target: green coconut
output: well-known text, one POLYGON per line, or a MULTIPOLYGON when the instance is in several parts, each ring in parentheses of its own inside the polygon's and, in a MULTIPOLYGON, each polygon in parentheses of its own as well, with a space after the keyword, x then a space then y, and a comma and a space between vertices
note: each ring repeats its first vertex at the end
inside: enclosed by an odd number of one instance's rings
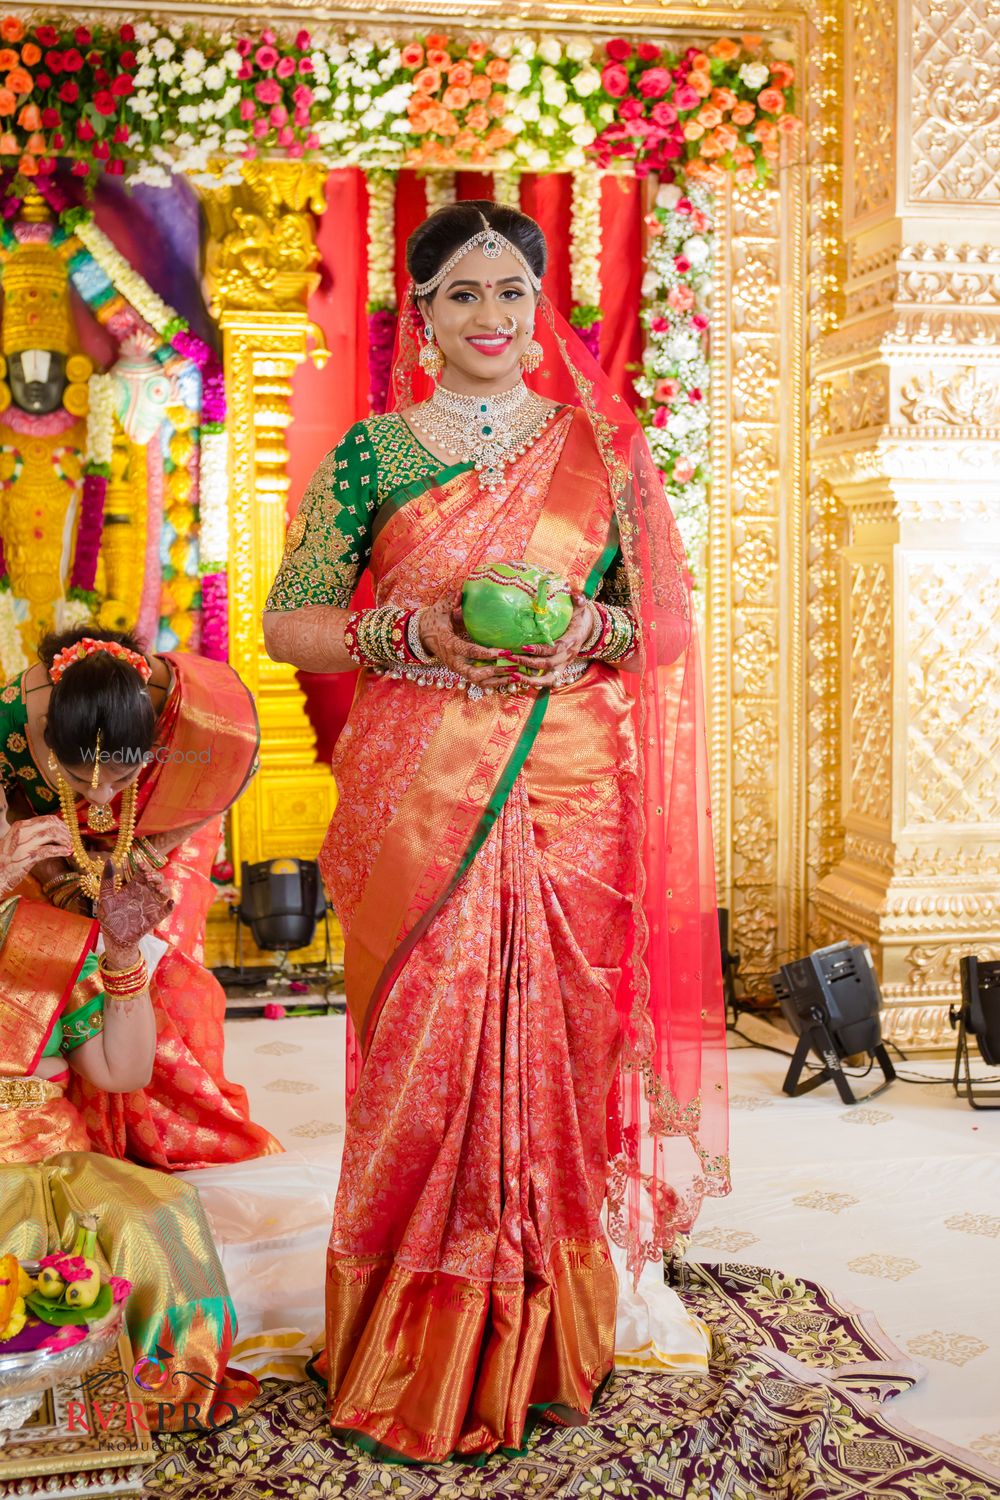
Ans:
POLYGON ((573 616, 574 604, 566 585, 550 571, 521 562, 483 564, 464 584, 462 602, 464 628, 470 639, 487 647, 517 651, 527 645, 552 645, 565 633, 573 616))

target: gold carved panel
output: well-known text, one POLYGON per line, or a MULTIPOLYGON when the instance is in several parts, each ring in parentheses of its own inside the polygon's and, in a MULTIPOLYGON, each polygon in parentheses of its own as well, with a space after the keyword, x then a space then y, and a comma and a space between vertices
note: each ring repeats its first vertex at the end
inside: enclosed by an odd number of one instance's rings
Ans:
POLYGON ((909 164, 909 196, 918 202, 994 205, 1000 203, 1000 13, 996 0, 911 0, 912 34, 909 164))
POLYGON ((878 558, 850 564, 850 616, 849 681, 845 683, 842 711, 849 729, 849 811, 886 826, 891 818, 892 762, 892 587, 888 563, 878 558))
POLYGON ((896 147, 896 79, 898 36, 897 18, 898 0, 850 0, 845 54, 848 64, 848 111, 851 127, 845 146, 848 158, 845 188, 845 217, 849 223, 891 209, 894 200, 896 147))

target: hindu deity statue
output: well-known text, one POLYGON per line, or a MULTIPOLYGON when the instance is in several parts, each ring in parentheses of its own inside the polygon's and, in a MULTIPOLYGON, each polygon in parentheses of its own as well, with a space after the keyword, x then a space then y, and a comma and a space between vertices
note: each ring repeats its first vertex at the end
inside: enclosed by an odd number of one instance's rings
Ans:
POLYGON ((22 641, 28 651, 52 624, 65 593, 81 484, 91 363, 75 346, 66 263, 50 242, 54 225, 42 200, 28 201, 14 230, 17 242, 2 268, 3 300, 0 381, 0 535, 3 547, 4 584, 17 601, 22 641))

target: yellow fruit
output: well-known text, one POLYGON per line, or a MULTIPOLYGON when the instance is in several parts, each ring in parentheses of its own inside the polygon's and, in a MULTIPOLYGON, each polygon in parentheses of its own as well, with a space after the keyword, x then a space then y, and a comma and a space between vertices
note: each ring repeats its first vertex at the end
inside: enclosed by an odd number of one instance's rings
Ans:
POLYGON ((54 1302, 60 1299, 65 1289, 65 1283, 62 1277, 54 1267, 48 1266, 41 1270, 37 1279, 39 1292, 48 1300, 54 1302))
POLYGON ((84 1309, 93 1305, 101 1291, 101 1279, 99 1271, 95 1264, 91 1262, 88 1266, 88 1276, 74 1281, 67 1286, 65 1294, 65 1302, 67 1306, 84 1309))

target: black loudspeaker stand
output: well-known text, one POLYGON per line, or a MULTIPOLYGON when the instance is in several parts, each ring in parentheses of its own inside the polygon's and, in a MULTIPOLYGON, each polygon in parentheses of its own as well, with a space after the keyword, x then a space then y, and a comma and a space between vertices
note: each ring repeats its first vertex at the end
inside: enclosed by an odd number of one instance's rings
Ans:
POLYGON ((799 1039, 783 1084, 783 1090, 788 1096, 799 1097, 832 1080, 843 1102, 852 1105, 877 1096, 896 1078, 896 1073, 885 1046, 880 1041, 872 1050, 870 1055, 881 1069, 884 1081, 860 1097, 853 1092, 822 1010, 817 1007, 809 1012, 811 1023, 799 1039), (823 1061, 824 1067, 805 1081, 799 1080, 810 1051, 814 1051, 823 1061))

